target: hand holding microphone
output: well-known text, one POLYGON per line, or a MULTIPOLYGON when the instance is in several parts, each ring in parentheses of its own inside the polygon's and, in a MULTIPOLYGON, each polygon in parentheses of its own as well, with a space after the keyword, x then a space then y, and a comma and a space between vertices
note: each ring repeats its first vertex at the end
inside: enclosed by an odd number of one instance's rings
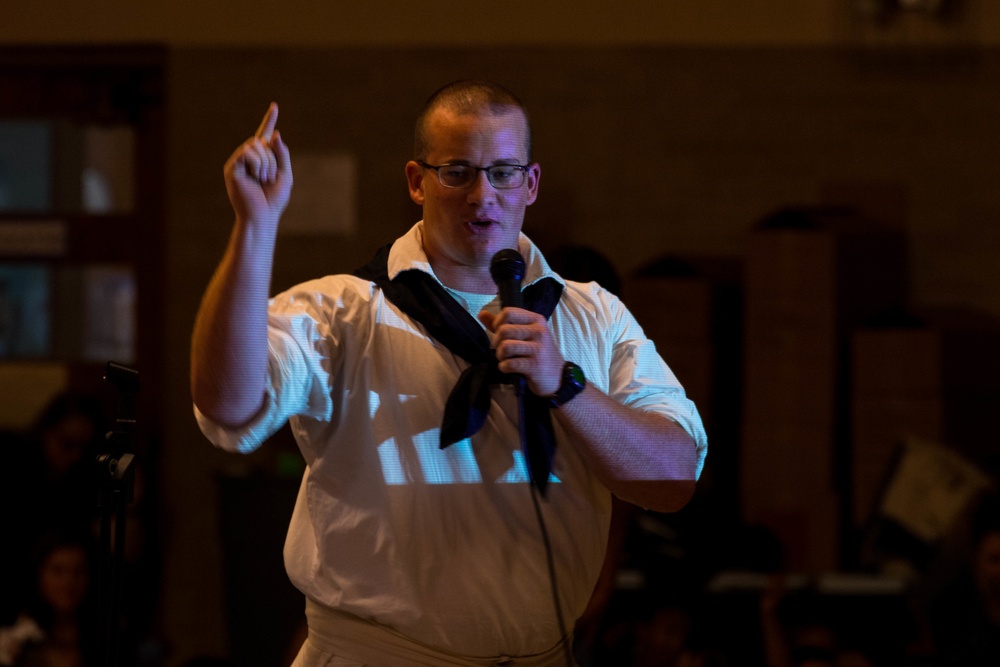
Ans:
POLYGON ((525 274, 525 261, 515 249, 504 249, 495 254, 491 262, 491 274, 498 287, 502 311, 496 317, 485 311, 479 313, 479 319, 488 329, 496 334, 496 352, 499 370, 504 373, 522 375, 534 394, 541 396, 549 396, 554 394, 560 386, 562 369, 565 362, 555 342, 548 324, 543 316, 523 308, 521 284, 525 274))

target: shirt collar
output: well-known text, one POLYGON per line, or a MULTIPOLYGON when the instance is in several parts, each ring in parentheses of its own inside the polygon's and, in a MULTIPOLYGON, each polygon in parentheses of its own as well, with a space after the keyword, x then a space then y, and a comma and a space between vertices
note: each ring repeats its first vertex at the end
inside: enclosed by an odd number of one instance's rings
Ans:
MULTIPOLYGON (((387 272, 390 279, 395 278, 398 273, 405 270, 416 269, 427 273, 440 282, 433 270, 423 248, 423 220, 413 226, 406 234, 395 241, 390 251, 387 263, 387 272)), ((526 263, 525 278, 522 285, 528 285, 546 277, 553 278, 565 287, 565 281, 549 267, 541 252, 525 234, 521 233, 519 237, 518 248, 526 263)))

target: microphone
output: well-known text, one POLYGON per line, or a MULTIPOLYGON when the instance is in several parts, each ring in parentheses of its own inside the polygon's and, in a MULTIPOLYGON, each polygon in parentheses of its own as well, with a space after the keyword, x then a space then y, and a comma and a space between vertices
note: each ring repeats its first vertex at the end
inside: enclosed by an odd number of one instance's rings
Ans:
POLYGON ((491 260, 490 271, 492 278, 497 285, 501 308, 510 307, 523 308, 523 301, 521 290, 521 285, 525 271, 525 263, 519 252, 513 249, 503 249, 496 253, 491 260))
MULTIPOLYGON (((501 308, 512 307, 523 308, 521 285, 525 271, 525 263, 519 252, 513 249, 504 249, 497 252, 491 260, 490 271, 492 278, 497 285, 501 308)), ((525 386, 524 377, 518 374, 512 374, 511 378, 518 396, 521 415, 520 422, 523 426, 524 422, 522 397, 525 386)))

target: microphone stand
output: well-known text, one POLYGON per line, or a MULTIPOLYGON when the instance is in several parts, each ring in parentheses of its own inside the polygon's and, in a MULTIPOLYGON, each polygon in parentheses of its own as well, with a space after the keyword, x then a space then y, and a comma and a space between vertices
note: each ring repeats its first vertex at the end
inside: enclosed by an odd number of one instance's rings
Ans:
POLYGON ((103 630, 100 649, 102 667, 116 667, 119 656, 119 639, 126 522, 126 506, 133 501, 135 476, 134 457, 130 451, 135 429, 135 398, 139 388, 138 371, 109 361, 107 365, 104 380, 114 385, 119 391, 119 407, 114 429, 105 435, 107 450, 99 454, 96 460, 96 471, 98 479, 98 507, 100 511, 100 554, 98 574, 98 604, 103 630), (114 549, 112 552, 112 534, 114 539, 114 549), (111 520, 115 520, 113 532, 111 520))

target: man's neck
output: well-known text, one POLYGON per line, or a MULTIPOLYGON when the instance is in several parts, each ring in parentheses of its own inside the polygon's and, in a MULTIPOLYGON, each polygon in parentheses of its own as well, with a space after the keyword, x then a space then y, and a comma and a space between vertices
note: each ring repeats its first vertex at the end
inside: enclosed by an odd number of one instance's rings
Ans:
POLYGON ((464 266, 440 266, 440 263, 430 262, 435 274, 444 286, 458 291, 479 294, 497 294, 497 287, 490 274, 488 268, 481 271, 476 271, 464 266))

